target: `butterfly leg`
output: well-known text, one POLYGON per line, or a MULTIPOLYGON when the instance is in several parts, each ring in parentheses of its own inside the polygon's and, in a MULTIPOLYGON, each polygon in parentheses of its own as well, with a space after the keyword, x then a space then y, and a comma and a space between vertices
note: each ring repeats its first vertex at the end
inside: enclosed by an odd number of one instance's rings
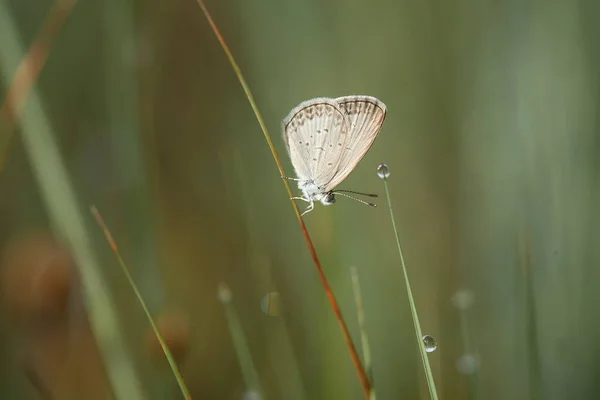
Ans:
POLYGON ((281 176, 282 179, 284 179, 296 181, 301 181, 301 179, 297 178, 288 177, 284 176, 281 176))
POLYGON ((302 200, 306 202, 309 202, 310 204, 310 200, 305 199, 307 198, 301 197, 292 197, 289 199, 294 200, 302 200))
POLYGON ((301 200, 309 203, 309 204, 308 208, 300 215, 302 216, 311 211, 314 209, 314 201, 303 197, 292 197, 289 199, 294 200, 301 200))
POLYGON ((308 207, 301 215, 302 216, 303 216, 314 209, 314 202, 312 201, 310 201, 310 203, 308 207))

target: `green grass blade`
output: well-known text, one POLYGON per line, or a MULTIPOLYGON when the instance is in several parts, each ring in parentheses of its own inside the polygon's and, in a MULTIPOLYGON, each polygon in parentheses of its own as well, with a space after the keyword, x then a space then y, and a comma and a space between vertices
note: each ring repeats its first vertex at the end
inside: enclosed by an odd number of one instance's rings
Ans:
MULTIPOLYGON (((106 372, 116 399, 121 400, 141 400, 145 397, 119 323, 117 307, 103 275, 102 270, 94 253, 93 248, 78 201, 65 166, 38 91, 33 87, 30 93, 28 101, 21 118, 21 136, 29 161, 55 233, 66 242, 80 272, 85 291, 86 310, 94 336, 106 367, 106 372)), ((0 35, 2 42, 0 49, 0 69, 6 76, 21 59, 23 51, 7 2, 0 1, 0 35)))
POLYGON ((387 179, 387 177, 383 178, 388 206, 391 220, 394 232, 401 263, 403 273, 407 290, 408 297, 418 345, 425 373, 427 383, 431 399, 436 400, 438 399, 436 388, 427 354, 423 340, 423 335, 421 329, 417 311, 410 284, 406 266, 400 242, 400 239, 393 212, 392 204, 387 179))
POLYGON ((95 218, 98 224, 104 232, 106 239, 115 255, 121 268, 133 290, 155 334, 166 357, 169 365, 178 384, 182 394, 186 400, 191 400, 192 398, 174 359, 171 353, 150 312, 147 307, 145 302, 126 265, 110 232, 104 222, 99 212, 95 206, 91 206, 91 211, 95 218))
POLYGON ((263 392, 260 383, 259 377, 253 362, 252 357, 243 332, 239 318, 231 302, 232 296, 230 289, 225 283, 220 283, 218 290, 218 297, 223 305, 225 312, 229 330, 231 335, 238 360, 239 361, 247 392, 257 392, 262 398, 263 392))
MULTIPOLYGON (((14 74, 10 85, 4 95, 4 101, 0 108, 0 174, 7 161, 11 140, 22 111, 30 92, 35 85, 53 46, 55 40, 73 10, 77 0, 66 1, 62 0, 55 0, 46 16, 34 41, 27 52, 21 60, 14 74)), ((10 69, 9 64, 18 57, 20 50, 12 46, 10 42, 2 42, 3 50, 0 55, 3 59, 1 70, 5 70, 6 75, 10 69)), ((0 12, 4 18, 8 18, 8 11, 1 9, 7 6, 0 5, 0 12)), ((11 38, 7 34, 2 38, 11 38)), ((5 22, 6 27, 10 25, 5 22)))
POLYGON ((371 382, 371 391, 369 399, 372 400, 376 400, 376 393, 374 384, 370 346, 366 329, 365 316, 364 308, 360 286, 360 283, 357 269, 354 265, 350 267, 353 289, 353 290, 357 311, 357 318, 359 326, 365 368, 371 382))

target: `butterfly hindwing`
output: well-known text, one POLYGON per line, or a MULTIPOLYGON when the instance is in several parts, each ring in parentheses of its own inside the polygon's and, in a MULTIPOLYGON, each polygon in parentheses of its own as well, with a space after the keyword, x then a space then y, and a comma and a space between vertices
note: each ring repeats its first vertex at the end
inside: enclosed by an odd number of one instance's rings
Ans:
POLYGON ((342 182, 352 171, 364 156, 375 140, 380 130, 385 119, 387 110, 385 104, 376 98, 369 96, 346 96, 335 99, 340 108, 345 111, 350 124, 349 134, 343 149, 344 150, 335 175, 333 175, 325 188, 326 191, 332 190, 342 182))

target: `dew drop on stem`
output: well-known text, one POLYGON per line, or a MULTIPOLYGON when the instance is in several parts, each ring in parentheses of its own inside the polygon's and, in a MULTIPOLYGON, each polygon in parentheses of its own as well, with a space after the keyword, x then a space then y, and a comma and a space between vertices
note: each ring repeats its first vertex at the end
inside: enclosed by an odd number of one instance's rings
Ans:
POLYGON ((429 354, 437 349, 437 342, 434 337, 429 335, 425 335, 422 339, 425 347, 425 349, 429 354))
POLYGON ((389 166, 386 164, 383 163, 379 165, 377 169, 377 175, 382 179, 387 179, 390 175, 389 166))

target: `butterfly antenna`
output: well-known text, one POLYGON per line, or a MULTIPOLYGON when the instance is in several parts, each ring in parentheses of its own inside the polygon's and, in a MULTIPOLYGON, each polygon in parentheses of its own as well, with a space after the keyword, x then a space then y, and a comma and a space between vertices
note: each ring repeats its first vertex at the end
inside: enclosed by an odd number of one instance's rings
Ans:
POLYGON ((337 190, 333 193, 339 193, 341 192, 345 193, 349 193, 361 195, 372 197, 378 197, 378 195, 376 194, 374 194, 359 192, 347 190, 337 190))
POLYGON ((345 197, 352 199, 361 203, 369 206, 376 207, 376 204, 362 200, 344 193, 340 193, 339 191, 335 191, 334 194, 338 194, 345 197))

